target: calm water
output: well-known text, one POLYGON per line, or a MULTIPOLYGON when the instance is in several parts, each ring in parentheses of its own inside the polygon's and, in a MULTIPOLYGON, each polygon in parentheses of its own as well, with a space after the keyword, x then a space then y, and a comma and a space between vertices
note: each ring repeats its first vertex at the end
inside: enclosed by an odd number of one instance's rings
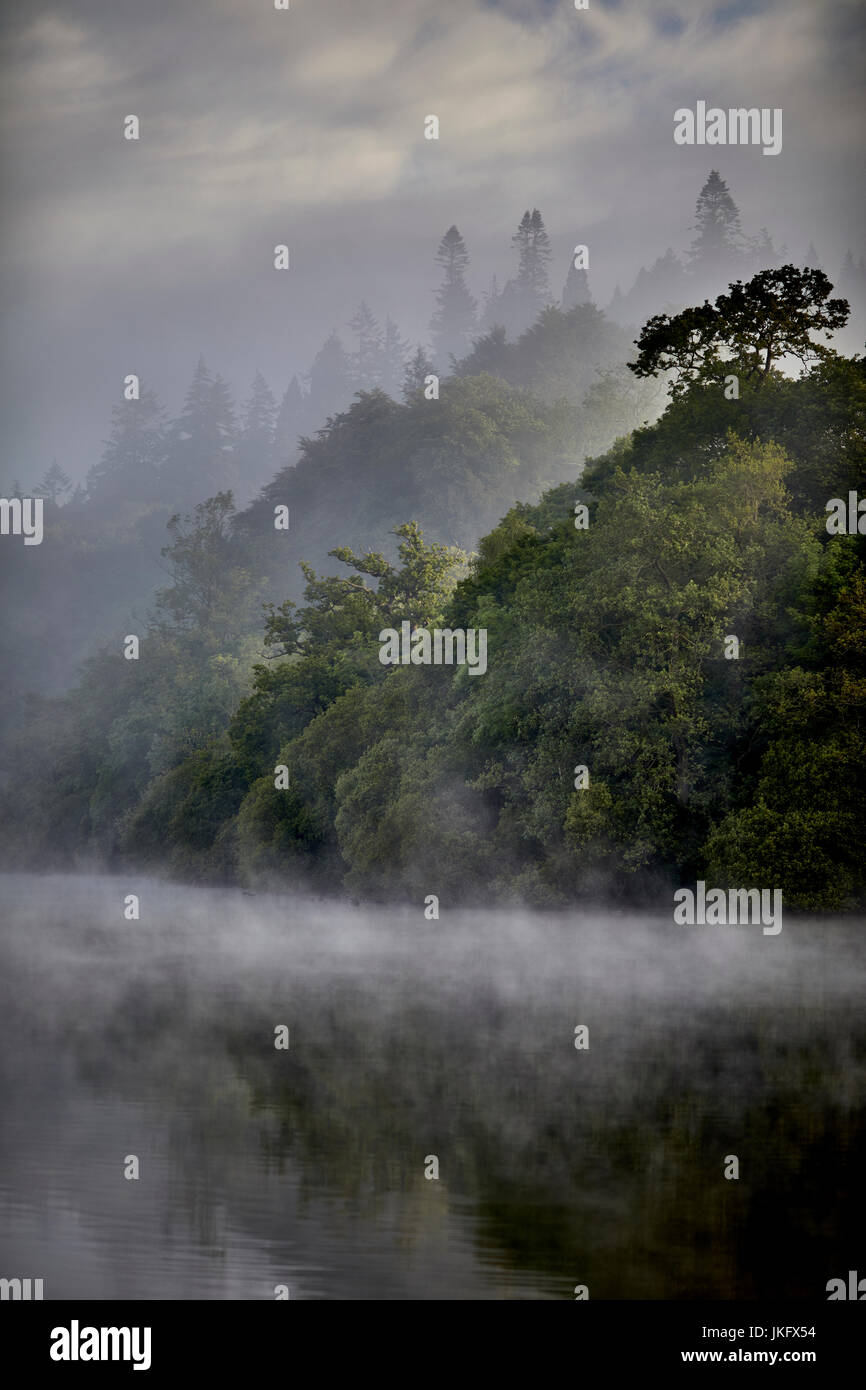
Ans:
POLYGON ((568 1299, 584 1283, 593 1299, 826 1298, 826 1280, 866 1266, 863 1216, 866 922, 789 920, 775 939, 752 927, 677 928, 668 916, 448 913, 436 924, 415 911, 375 911, 129 879, 1 877, 3 979, 0 988, 0 1079, 4 1123, 0 1155, 0 1276, 44 1278, 47 1298, 273 1299, 275 1285, 288 1284, 291 1299, 568 1299), (141 921, 124 921, 123 898, 141 895, 141 921), (726 1154, 739 1158, 739 1181, 723 1178, 726 1154), (123 1178, 127 1155, 140 1159, 139 1181, 123 1178), (289 1051, 274 1049, 274 1029, 290 1028, 289 1051), (578 1024, 589 1026, 589 1051, 573 1047, 578 1024), (439 1181, 424 1178, 427 1155, 439 1158, 439 1181))

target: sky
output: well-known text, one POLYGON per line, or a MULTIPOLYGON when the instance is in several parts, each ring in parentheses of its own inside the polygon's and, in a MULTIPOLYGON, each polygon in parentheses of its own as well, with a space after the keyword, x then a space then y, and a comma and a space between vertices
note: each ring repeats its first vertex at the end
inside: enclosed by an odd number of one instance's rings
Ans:
POLYGON ((440 236, 455 222, 469 243, 471 288, 480 299, 494 272, 503 281, 512 271, 511 236, 525 208, 540 207, 554 246, 553 289, 560 289, 576 242, 590 247, 590 283, 599 304, 667 249, 687 248, 696 197, 711 167, 718 168, 738 203, 746 232, 767 228, 800 261, 810 241, 833 279, 847 248, 864 255, 862 72, 866 7, 858 0, 593 0, 579 12, 571 0, 291 0, 288 12, 265 0, 32 0, 3 8, 0 24, 0 283, 3 295, 0 402, 4 422, 0 482, 35 483, 54 458, 76 480, 97 460, 126 373, 136 372, 172 412, 178 410, 200 352, 244 396, 257 369, 280 395, 294 372, 304 372, 330 329, 342 331, 362 297, 382 321, 389 313, 412 341, 425 341, 438 275, 433 259, 440 236), (783 150, 773 158, 753 146, 711 149, 675 145, 673 112, 702 100, 711 105, 783 108, 783 150), (274 246, 290 246, 291 270, 274 270, 274 246), (123 139, 124 117, 139 116, 140 140, 123 139), (428 114, 440 117, 439 141, 423 138, 428 114))

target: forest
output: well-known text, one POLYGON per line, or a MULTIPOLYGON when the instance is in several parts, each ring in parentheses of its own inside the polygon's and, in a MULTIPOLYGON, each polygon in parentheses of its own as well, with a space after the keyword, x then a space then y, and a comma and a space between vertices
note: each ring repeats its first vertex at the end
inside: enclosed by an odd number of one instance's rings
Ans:
POLYGON ((436 259, 444 274, 428 345, 412 351, 390 319, 382 330, 365 302, 352 321, 353 354, 331 334, 312 367, 306 394, 294 378, 280 406, 260 375, 237 423, 228 386, 200 361, 179 418, 169 423, 150 389, 116 407, 105 453, 76 492, 57 464, 46 475, 44 565, 6 546, 2 556, 9 605, 3 657, 14 674, 0 716, 6 864, 147 869, 184 880, 306 890, 370 901, 510 902, 557 908, 598 897, 640 904, 684 881, 782 890, 787 910, 834 911, 862 907, 866 890, 866 544, 862 534, 827 527, 827 504, 865 487, 866 363, 836 346, 853 312, 818 265, 787 261, 766 236, 745 238, 728 188, 712 173, 697 202, 698 235, 683 263, 670 253, 605 312, 592 303, 586 271, 571 268, 559 301, 550 299, 546 231, 539 211, 527 211, 516 232, 517 275, 479 308, 466 283, 468 252, 456 226, 445 232, 436 259), (459 666, 381 664, 380 632, 415 625, 485 632, 484 677, 459 666), (55 595, 50 628, 38 620, 47 592, 55 595), (137 660, 123 651, 129 633, 140 638, 137 660), (43 775, 29 776, 35 748, 43 775))

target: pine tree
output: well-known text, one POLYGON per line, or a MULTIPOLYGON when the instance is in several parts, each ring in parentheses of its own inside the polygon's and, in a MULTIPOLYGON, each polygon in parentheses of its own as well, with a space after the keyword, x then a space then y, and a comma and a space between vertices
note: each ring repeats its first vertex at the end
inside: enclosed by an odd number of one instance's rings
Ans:
POLYGON ((138 400, 125 401, 113 409, 110 434, 99 462, 88 471, 86 482, 88 499, 115 503, 119 500, 136 501, 154 501, 161 497, 161 470, 165 461, 167 445, 165 412, 159 405, 152 390, 142 390, 138 400))
POLYGON ((346 409, 351 402, 353 389, 351 362, 336 332, 332 330, 313 362, 309 374, 308 416, 311 429, 323 428, 328 417, 346 409))
POLYGON ((404 401, 408 402, 425 389, 427 376, 435 373, 434 366, 422 347, 418 346, 417 350, 406 366, 402 386, 402 396, 404 401))
POLYGON ((253 381, 250 394, 242 409, 242 422, 237 445, 237 465, 241 494, 245 493, 251 495, 272 477, 274 461, 273 448, 276 411, 276 401, 263 375, 257 371, 253 381))
POLYGON ((561 300, 561 308, 565 312, 580 305, 593 303, 587 272, 584 268, 576 269, 573 255, 569 263, 569 268, 561 300))
POLYGON ((465 277, 469 262, 469 255, 464 241, 456 226, 452 225, 441 240, 435 259, 444 272, 443 281, 436 295, 437 309, 430 323, 434 359, 441 372, 448 369, 451 358, 459 360, 469 349, 475 325, 476 303, 467 286, 465 277))
POLYGON ((387 316, 382 342, 380 365, 380 386, 391 398, 396 400, 401 392, 405 374, 409 343, 401 336, 398 326, 391 318, 387 316))
POLYGON ((726 184, 717 171, 713 170, 701 190, 696 205, 694 230, 697 234, 692 243, 689 253, 690 268, 696 273, 707 273, 713 276, 727 273, 733 263, 746 249, 740 223, 740 214, 726 184))
POLYGON ((39 485, 32 492, 33 497, 41 497, 56 505, 58 504, 58 498, 69 492, 72 482, 54 459, 39 485))
POLYGON ((307 399, 301 389, 297 376, 293 376, 282 398, 274 430, 273 445, 273 457, 276 467, 282 467, 296 458, 298 440, 304 432, 307 399))
POLYGON ((357 348, 352 357, 353 383, 356 391, 371 391, 381 384, 382 353, 383 347, 381 327, 366 302, 362 300, 349 325, 357 337, 357 348))
POLYGON ((180 416, 173 422, 169 432, 168 458, 163 474, 174 500, 190 504, 237 485, 237 468, 235 449, 237 439, 234 412, 228 385, 219 375, 211 377, 204 360, 200 358, 180 416))
POLYGON ((512 284, 513 308, 506 326, 512 335, 518 335, 533 324, 542 310, 551 302, 547 267, 551 257, 550 242, 539 209, 525 212, 512 241, 518 253, 518 273, 512 284))

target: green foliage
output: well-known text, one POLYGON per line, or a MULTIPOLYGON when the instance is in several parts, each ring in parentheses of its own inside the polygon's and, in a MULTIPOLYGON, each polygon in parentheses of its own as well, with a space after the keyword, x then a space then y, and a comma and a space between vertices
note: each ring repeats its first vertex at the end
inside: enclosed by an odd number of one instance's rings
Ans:
POLYGON ((788 265, 758 272, 745 284, 738 280, 710 306, 709 301, 675 315, 661 314, 648 319, 637 341, 638 357, 629 367, 638 377, 655 376, 668 370, 676 373, 668 388, 675 396, 696 381, 722 383, 726 374, 737 374, 760 387, 778 362, 791 355, 804 366, 835 356, 831 348, 814 338, 816 333, 829 334, 846 323, 850 311, 846 300, 829 298, 833 286, 822 271, 788 265))
MULTIPOLYGON (((697 876, 728 886, 782 887, 788 908, 836 910, 865 902, 866 580, 862 537, 827 536, 825 502, 865 486, 866 363, 833 355, 811 336, 843 312, 820 273, 782 267, 674 320, 651 320, 642 339, 641 371, 675 364, 682 380, 661 420, 627 433, 650 409, 644 389, 615 365, 583 382, 578 411, 564 378, 584 370, 609 329, 591 304, 546 312, 515 344, 495 332, 479 342, 433 406, 418 388, 427 362, 417 357, 402 404, 373 389, 328 423, 239 520, 229 491, 169 520, 165 585, 142 635, 142 661, 124 661, 119 638, 86 663, 78 689, 58 701, 8 699, 4 809, 14 828, 9 851, 48 862, 83 853, 160 868, 185 877, 219 877, 392 899, 568 904, 598 892, 643 902, 697 876), (404 622, 487 630, 488 671, 472 678, 465 667, 384 667, 379 659, 380 632, 404 622), (284 540, 272 528, 277 503, 304 519, 300 586, 290 587, 284 540), (773 363, 792 350, 810 364, 797 381, 782 376, 773 363), (726 400, 719 380, 734 360, 743 371, 739 400, 726 400), (338 548, 324 499, 338 496, 347 528, 338 548), (51 771, 50 794, 29 775, 35 745, 51 771), (317 572, 324 556, 339 562, 340 574, 317 572), (725 659, 730 635, 740 641, 739 660, 725 659), (575 787, 575 767, 589 768, 589 786, 575 787), (275 786, 275 768, 288 769, 288 788, 275 786)), ((191 424, 197 397, 212 443, 227 436, 214 426, 214 383, 203 374, 186 405, 191 424)), ((243 427, 253 444, 274 403, 259 381, 243 427)), ((150 406, 144 448, 156 447, 150 406)))

